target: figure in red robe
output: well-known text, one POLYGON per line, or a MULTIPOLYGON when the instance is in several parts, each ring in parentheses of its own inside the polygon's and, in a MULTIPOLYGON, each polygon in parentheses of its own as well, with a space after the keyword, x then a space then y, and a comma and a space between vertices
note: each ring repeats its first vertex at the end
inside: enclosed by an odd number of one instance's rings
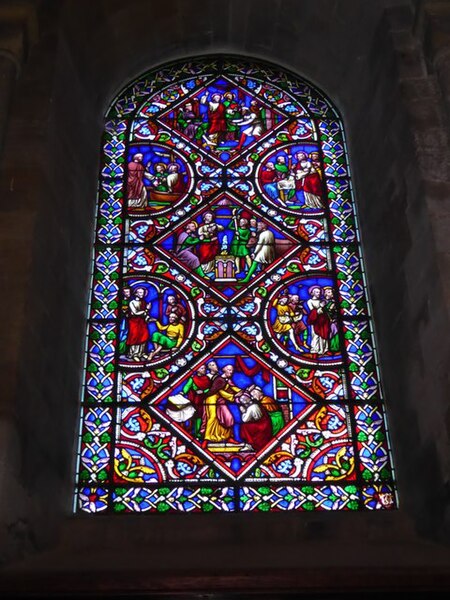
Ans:
POLYGON ((240 430, 240 434, 243 441, 252 449, 257 453, 269 443, 273 436, 272 427, 272 423, 266 409, 260 404, 245 391, 238 399, 241 415, 242 422, 240 430))
POLYGON ((189 378, 183 388, 183 394, 185 394, 196 409, 198 418, 202 418, 204 409, 203 405, 206 393, 212 385, 211 380, 206 373, 206 366, 202 365, 197 370, 195 374, 189 378))
POLYGON ((145 288, 137 288, 134 292, 134 298, 129 302, 128 332, 126 344, 128 349, 127 358, 139 362, 148 358, 146 351, 147 344, 150 337, 148 326, 150 304, 145 301, 144 298, 147 292, 145 288))
MULTIPOLYGON (((211 99, 208 103, 208 118, 207 141, 209 144, 216 145, 225 137, 227 131, 226 114, 226 109, 222 102, 221 103, 222 98, 220 94, 216 93, 212 95, 211 99)), ((201 104, 206 104, 207 100, 207 95, 204 95, 201 99, 201 104)))
POLYGON ((144 185, 144 176, 148 175, 142 163, 143 157, 143 153, 138 153, 133 156, 133 160, 128 165, 127 190, 127 196, 129 208, 144 208, 146 205, 147 191, 144 185))

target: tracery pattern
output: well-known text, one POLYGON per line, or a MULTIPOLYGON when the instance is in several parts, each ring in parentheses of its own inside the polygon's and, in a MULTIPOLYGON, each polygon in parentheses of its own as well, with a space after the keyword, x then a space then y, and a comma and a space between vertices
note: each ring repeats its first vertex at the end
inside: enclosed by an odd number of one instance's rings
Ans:
POLYGON ((106 117, 101 170, 82 407, 75 509, 87 512, 174 512, 393 509, 397 502, 369 307, 343 130, 338 114, 321 92, 296 76, 268 65, 227 56, 179 62, 146 74, 127 87, 112 105, 106 117))

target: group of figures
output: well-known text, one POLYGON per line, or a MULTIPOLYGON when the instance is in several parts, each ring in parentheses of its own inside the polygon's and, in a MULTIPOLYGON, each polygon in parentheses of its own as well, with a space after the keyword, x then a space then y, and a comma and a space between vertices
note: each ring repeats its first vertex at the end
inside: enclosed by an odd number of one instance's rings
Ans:
POLYGON ((277 253, 277 246, 275 232, 263 221, 258 219, 246 210, 234 208, 221 215, 220 222, 212 211, 204 212, 198 222, 194 220, 187 223, 174 241, 173 253, 180 262, 204 278, 208 278, 218 281, 239 281, 246 284, 254 274, 274 261, 277 253))
POLYGON ((251 139, 259 138, 266 130, 266 118, 264 108, 253 98, 248 105, 244 101, 237 99, 236 93, 229 91, 222 93, 212 91, 203 95, 199 98, 194 98, 185 103, 178 111, 176 118, 176 125, 189 139, 194 140, 201 145, 205 145, 213 148, 226 145, 237 151, 249 143, 251 139))
POLYGON ((186 182, 178 162, 148 162, 146 166, 143 165, 144 154, 139 152, 132 155, 132 160, 128 163, 127 192, 128 205, 129 209, 142 209, 147 207, 150 199, 159 202, 165 201, 169 204, 186 192, 186 182))
POLYGON ((281 408, 275 399, 265 394, 261 387, 253 383, 243 388, 238 387, 233 380, 235 369, 234 364, 225 364, 220 371, 216 360, 210 360, 207 364, 201 365, 183 386, 180 393, 169 396, 165 412, 170 418, 179 423, 206 447, 215 452, 237 451, 248 452, 257 452, 264 448, 277 433, 284 427, 285 419, 281 408))
POLYGON ((301 300, 298 294, 284 291, 275 298, 272 305, 275 314, 272 314, 271 322, 273 331, 282 344, 292 352, 297 353, 308 353, 322 356, 331 353, 338 353, 340 348, 337 319, 337 310, 333 288, 329 286, 311 285, 308 290, 309 299, 305 302, 301 300))
POLYGON ((322 199, 322 170, 319 152, 315 151, 308 153, 303 150, 289 154, 283 152, 276 155, 274 160, 268 160, 262 168, 259 179, 262 188, 269 198, 285 206, 322 210, 324 206, 322 199))
POLYGON ((171 351, 180 347, 185 339, 187 312, 184 302, 175 294, 169 293, 166 297, 165 303, 160 301, 154 302, 147 301, 148 290, 144 287, 124 287, 121 308, 121 317, 119 335, 119 353, 126 361, 139 362, 151 361, 162 353, 171 351))

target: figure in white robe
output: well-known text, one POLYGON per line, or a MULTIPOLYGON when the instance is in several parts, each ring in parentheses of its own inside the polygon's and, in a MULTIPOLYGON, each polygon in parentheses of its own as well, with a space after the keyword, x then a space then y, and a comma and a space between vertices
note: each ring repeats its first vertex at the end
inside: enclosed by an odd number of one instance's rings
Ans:
POLYGON ((248 282, 259 266, 264 266, 272 263, 275 259, 275 237, 272 231, 269 230, 267 225, 263 222, 259 222, 257 227, 258 237, 254 250, 251 256, 252 260, 249 270, 246 276, 242 281, 244 282, 248 282))

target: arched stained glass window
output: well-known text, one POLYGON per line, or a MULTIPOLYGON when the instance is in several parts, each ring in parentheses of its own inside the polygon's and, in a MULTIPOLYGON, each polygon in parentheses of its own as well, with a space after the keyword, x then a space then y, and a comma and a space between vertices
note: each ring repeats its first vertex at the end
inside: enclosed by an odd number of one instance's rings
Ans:
POLYGON ((174 512, 392 509, 397 503, 366 285, 342 123, 334 107, 320 91, 295 75, 266 64, 233 57, 213 57, 179 62, 147 73, 123 90, 107 112, 103 142, 84 379, 75 508, 87 512, 174 512))

